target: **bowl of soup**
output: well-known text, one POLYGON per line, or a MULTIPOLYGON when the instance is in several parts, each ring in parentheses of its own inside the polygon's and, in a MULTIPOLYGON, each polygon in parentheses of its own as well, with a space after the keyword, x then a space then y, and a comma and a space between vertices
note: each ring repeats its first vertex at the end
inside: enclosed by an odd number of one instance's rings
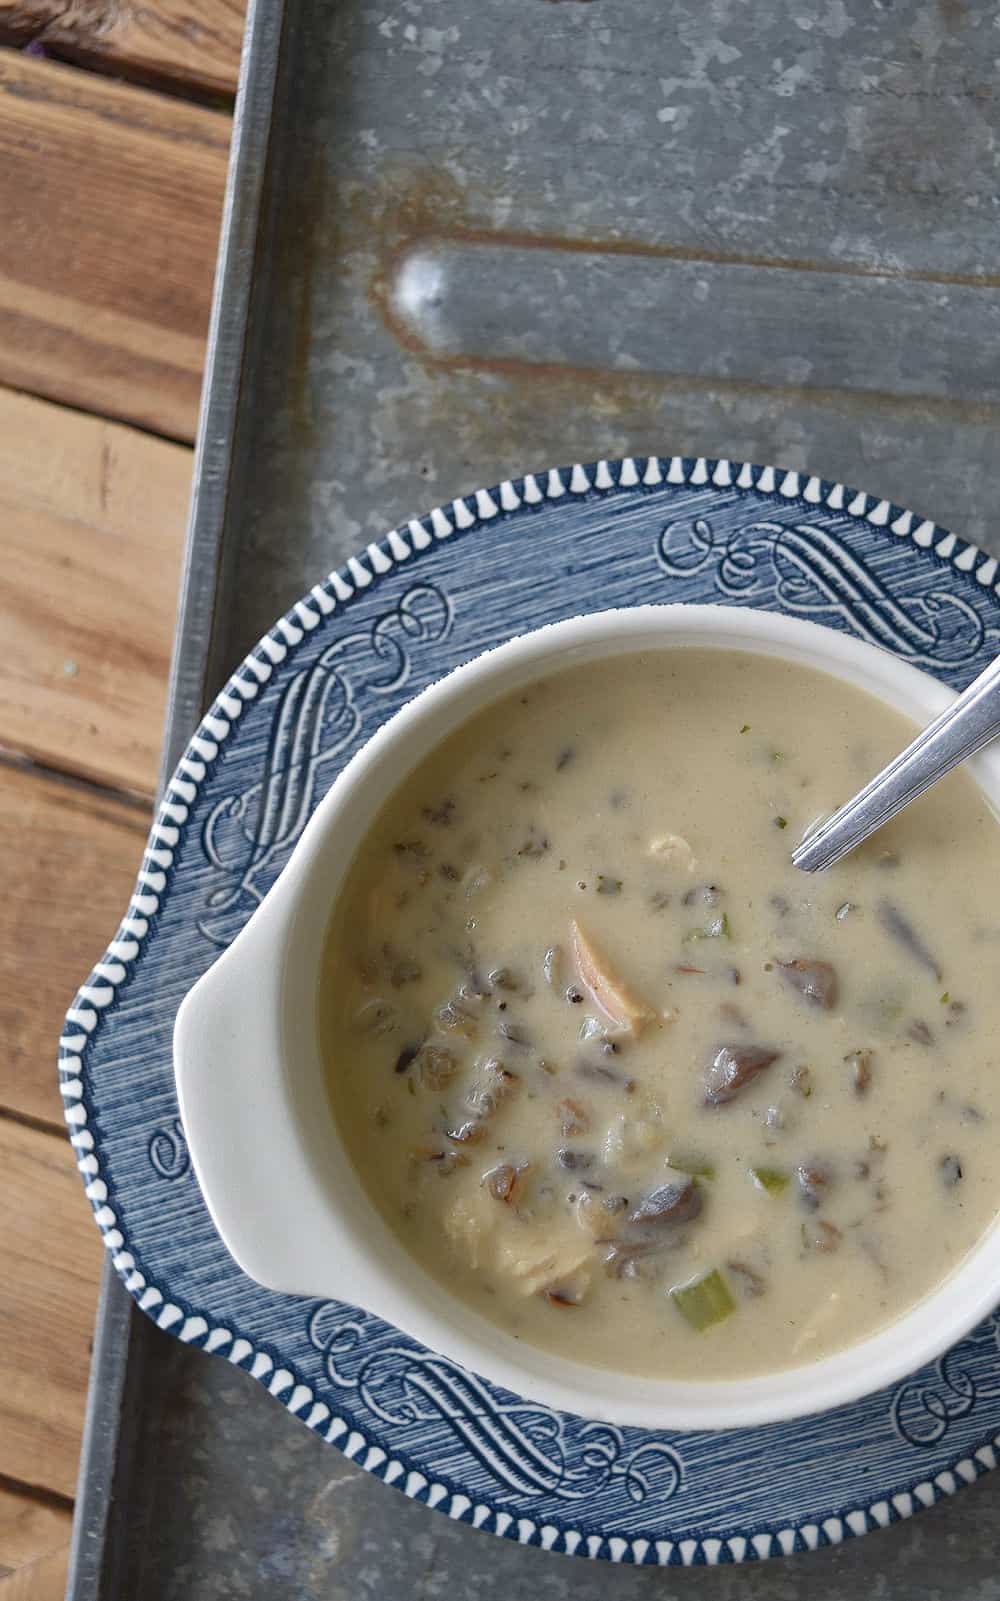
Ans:
POLYGON ((1000 1181, 993 1156, 1000 1119, 997 986, 1000 757, 989 752, 939 785, 828 874, 807 876, 790 865, 791 846, 893 756, 953 695, 923 672, 867 643, 806 622, 742 608, 663 606, 602 613, 546 627, 474 660, 416 697, 352 758, 318 808, 281 876, 240 936, 188 995, 176 1019, 175 1064, 182 1116, 199 1182, 220 1234, 243 1269, 273 1290, 351 1302, 502 1387, 554 1407, 621 1424, 695 1428, 757 1423, 822 1410, 899 1380, 964 1336, 1000 1299, 1000 1181))

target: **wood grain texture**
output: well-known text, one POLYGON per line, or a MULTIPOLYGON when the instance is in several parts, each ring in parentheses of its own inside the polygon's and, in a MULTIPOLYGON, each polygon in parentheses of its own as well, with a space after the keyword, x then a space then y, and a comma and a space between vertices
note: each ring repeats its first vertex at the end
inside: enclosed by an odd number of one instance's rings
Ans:
POLYGON ((230 120, 222 114, 46 61, 0 51, 0 382, 187 441, 194 437, 228 151, 230 120))
POLYGON ((3 1473, 26 1484, 41 1485, 70 1497, 74 1492, 88 1378, 89 1353, 102 1248, 67 1139, 0 1118, 0 1162, 8 1208, 8 1225, 0 1234, 0 1432, 3 1473))
POLYGON ((155 788, 192 462, 189 449, 0 389, 0 522, 5 560, 0 568, 0 610, 5 648, 0 665, 0 743, 64 771, 149 795, 155 788))
POLYGON ((68 1541, 63 1547, 39 1558, 22 1568, 0 1583, 0 1601, 64 1601, 68 1570, 69 1546, 68 1541))
POLYGON ((0 763, 0 934, 0 1036, 4 1041, 4 1069, 0 1085, 0 1105, 20 1115, 43 1120, 62 1133, 62 1110, 55 1065, 57 1044, 67 1006, 92 965, 101 955, 125 910, 141 857, 149 820, 143 812, 73 784, 0 763))
POLYGON ((231 96, 235 94, 245 14, 244 0, 159 0, 143 5, 124 4, 117 0, 0 0, 0 43, 17 44, 38 43, 49 54, 75 63, 113 72, 134 81, 170 86, 181 92, 231 96))
POLYGON ((71 1515, 68 1509, 42 1503, 28 1496, 0 1487, 0 1601, 4 1601, 8 1593, 2 1582, 12 1572, 63 1550, 68 1546, 71 1533, 71 1515))

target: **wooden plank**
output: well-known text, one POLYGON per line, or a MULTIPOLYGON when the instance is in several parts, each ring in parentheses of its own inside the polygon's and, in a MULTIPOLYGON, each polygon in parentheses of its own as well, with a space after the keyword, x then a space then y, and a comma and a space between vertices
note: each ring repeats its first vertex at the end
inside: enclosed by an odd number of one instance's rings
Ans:
MULTIPOLYGON (((68 1508, 45 1503, 0 1486, 0 1581, 13 1572, 68 1547, 71 1534, 71 1514, 68 1508)), ((0 1601, 8 1594, 0 1582, 0 1601)))
POLYGON ((4 1474, 25 1484, 40 1485, 69 1497, 74 1494, 88 1378, 89 1356, 102 1248, 67 1139, 0 1118, 0 1170, 3 1174, 5 1209, 9 1224, 0 1234, 0 1424, 4 1474))
POLYGON ((64 1547, 44 1556, 13 1574, 0 1584, 0 1601, 64 1601, 68 1570, 69 1548, 68 1542, 64 1547))
POLYGON ((184 441, 194 437, 228 150, 230 119, 216 112, 46 61, 0 51, 0 383, 144 426, 184 441))
POLYGON ((125 910, 141 857, 149 819, 142 811, 73 784, 0 764, 0 1018, 0 1036, 4 1041, 4 1070, 0 1087, 0 1108, 47 1122, 61 1131, 62 1113, 55 1066, 56 1046, 66 1009, 76 989, 105 948, 125 910))
POLYGON ((108 71, 139 82, 168 85, 176 90, 226 96, 235 94, 245 13, 244 0, 158 0, 143 6, 122 5, 119 0, 33 0, 0 0, 0 43, 22 45, 34 42, 56 57, 108 71))
POLYGON ((5 560, 0 568, 0 616, 5 648, 0 659, 0 743, 63 770, 150 795, 155 787, 192 461, 190 449, 0 389, 0 522, 5 560))

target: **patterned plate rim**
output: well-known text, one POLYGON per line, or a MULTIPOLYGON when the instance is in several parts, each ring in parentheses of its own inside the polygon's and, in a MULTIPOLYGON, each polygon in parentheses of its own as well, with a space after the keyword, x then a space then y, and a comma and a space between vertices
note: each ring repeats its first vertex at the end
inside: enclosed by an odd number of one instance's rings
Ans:
POLYGON ((127 914, 67 1012, 58 1063, 65 1118, 85 1190, 114 1268, 138 1306, 160 1327, 186 1342, 220 1354, 247 1370, 295 1416, 377 1477, 448 1515, 522 1544, 621 1563, 691 1566, 752 1560, 830 1545, 911 1516, 996 1466, 999 1434, 930 1479, 920 1479, 890 1498, 795 1528, 780 1525, 747 1535, 653 1541, 615 1534, 589 1535, 477 1504, 391 1457, 328 1407, 289 1367, 279 1367, 266 1349, 229 1327, 214 1326, 197 1310, 168 1299, 140 1270, 111 1206, 88 1113, 86 1087, 88 1057, 104 1015, 132 975, 169 882, 174 853, 195 798, 247 703, 255 699, 274 671, 319 623, 404 561, 456 534, 461 536, 504 516, 548 501, 669 485, 741 490, 775 503, 796 499, 837 512, 934 553, 1000 596, 997 559, 905 508, 834 481, 779 468, 705 457, 628 457, 544 470, 457 498, 386 533, 310 589, 264 634, 215 698, 186 747, 166 787, 150 831, 127 914))

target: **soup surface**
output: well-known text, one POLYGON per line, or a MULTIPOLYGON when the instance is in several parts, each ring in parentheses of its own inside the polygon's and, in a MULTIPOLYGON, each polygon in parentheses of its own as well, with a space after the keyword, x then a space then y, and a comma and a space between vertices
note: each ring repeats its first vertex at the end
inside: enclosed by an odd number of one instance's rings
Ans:
POLYGON ((429 754, 375 820, 339 899, 328 934, 318 1004, 334 1114, 373 1202, 431 1275, 517 1337, 586 1362, 650 1375, 735 1377, 798 1364, 856 1341, 904 1311, 953 1269, 993 1218, 1000 1063, 998 1040, 997 826, 972 779, 956 773, 830 873, 811 878, 790 866, 790 846, 905 744, 913 730, 873 699, 820 673, 741 653, 679 648, 570 668, 490 707, 429 754))

